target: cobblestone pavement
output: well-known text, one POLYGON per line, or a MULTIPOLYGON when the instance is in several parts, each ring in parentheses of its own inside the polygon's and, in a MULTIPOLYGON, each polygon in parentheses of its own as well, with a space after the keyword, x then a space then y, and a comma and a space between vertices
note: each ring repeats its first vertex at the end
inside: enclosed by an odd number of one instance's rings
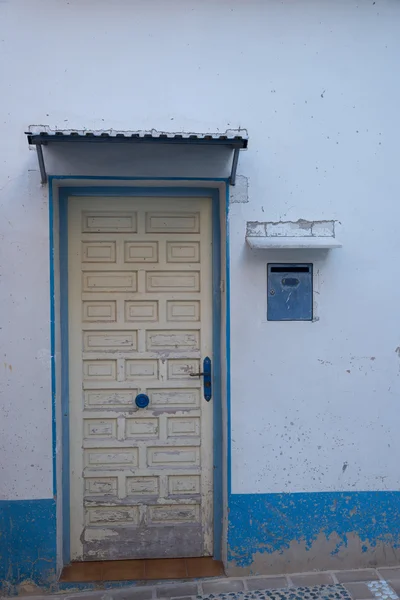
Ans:
POLYGON ((65 589, 56 594, 50 594, 43 596, 31 595, 28 600, 111 600, 279 600, 400 600, 400 566, 390 568, 317 572, 266 577, 220 578, 151 583, 133 585, 120 582, 106 582, 93 591, 79 591, 75 588, 65 589))

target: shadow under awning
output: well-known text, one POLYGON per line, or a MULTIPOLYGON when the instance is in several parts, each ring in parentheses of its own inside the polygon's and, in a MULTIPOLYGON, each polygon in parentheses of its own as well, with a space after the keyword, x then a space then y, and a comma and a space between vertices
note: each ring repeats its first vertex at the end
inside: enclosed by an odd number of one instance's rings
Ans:
MULTIPOLYGON (((42 184, 48 180, 43 147, 51 147, 56 151, 74 148, 82 158, 82 151, 89 148, 96 149, 94 153, 98 160, 101 153, 101 148, 118 148, 120 153, 132 159, 139 155, 131 150, 140 148, 140 157, 150 163, 157 148, 173 147, 178 151, 176 155, 179 160, 185 160, 186 150, 190 147, 200 149, 215 158, 214 151, 219 148, 225 150, 223 160, 230 160, 229 177, 229 185, 235 185, 236 175, 240 149, 247 149, 248 137, 243 130, 230 130, 223 134, 177 133, 147 132, 88 131, 56 130, 51 130, 43 128, 34 128, 26 133, 29 145, 36 146, 42 184)), ((219 163, 216 161, 217 169, 219 163)))

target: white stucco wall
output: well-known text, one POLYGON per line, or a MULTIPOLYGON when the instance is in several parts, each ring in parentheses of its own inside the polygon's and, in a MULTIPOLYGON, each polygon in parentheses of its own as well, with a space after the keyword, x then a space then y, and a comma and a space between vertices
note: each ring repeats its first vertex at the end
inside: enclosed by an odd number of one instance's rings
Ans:
MULTIPOLYGON (((232 204, 230 229, 232 349, 232 491, 255 492, 398 489, 400 481, 396 460, 400 449, 398 408, 400 331, 397 323, 400 292, 397 277, 399 251, 398 154, 400 87, 398 77, 400 4, 395 0, 335 0, 290 2, 225 0, 154 1, 136 0, 1 0, 0 5, 0 77, 2 81, 0 155, 2 357, 0 439, 1 456, 0 499, 48 498, 52 496, 47 189, 40 186, 35 153, 29 152, 23 132, 33 123, 57 128, 189 131, 220 131, 244 126, 250 134, 249 151, 241 155, 239 172, 249 180, 249 203, 232 204), (344 247, 329 254, 265 254, 244 248, 246 220, 295 220, 299 219, 336 219, 344 247), (313 261, 318 275, 317 323, 266 323, 266 262, 283 260, 313 261)), ((162 153, 158 158, 158 173, 152 173, 151 165, 130 161, 112 167, 118 175, 203 176, 219 171, 214 160, 204 167, 189 159, 180 173, 162 153)), ((56 155, 49 163, 53 173, 85 174, 83 162, 56 155)), ((87 168, 106 174, 93 156, 87 168)))

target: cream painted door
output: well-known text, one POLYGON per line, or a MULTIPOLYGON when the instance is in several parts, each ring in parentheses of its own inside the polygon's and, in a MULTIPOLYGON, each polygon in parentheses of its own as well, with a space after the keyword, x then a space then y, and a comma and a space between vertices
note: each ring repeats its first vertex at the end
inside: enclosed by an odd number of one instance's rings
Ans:
POLYGON ((204 401, 202 380, 189 374, 200 371, 204 357, 212 355, 211 199, 205 198, 115 197, 87 198, 70 197, 68 210, 70 423, 71 505, 71 560, 200 556, 212 554, 212 402, 204 401), (148 395, 150 402, 147 408, 138 408, 134 401, 139 392, 148 395))

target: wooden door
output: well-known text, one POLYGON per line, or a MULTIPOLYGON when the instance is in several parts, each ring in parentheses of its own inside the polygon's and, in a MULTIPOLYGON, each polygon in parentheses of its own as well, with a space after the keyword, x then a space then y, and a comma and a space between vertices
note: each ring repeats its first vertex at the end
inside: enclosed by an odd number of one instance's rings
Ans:
POLYGON ((201 379, 189 374, 200 371, 204 357, 212 355, 212 295, 211 198, 69 197, 68 212, 69 353, 71 558, 75 561, 212 555, 212 404, 204 401, 201 379), (150 405, 139 409, 135 402, 139 394, 148 395, 150 405))

